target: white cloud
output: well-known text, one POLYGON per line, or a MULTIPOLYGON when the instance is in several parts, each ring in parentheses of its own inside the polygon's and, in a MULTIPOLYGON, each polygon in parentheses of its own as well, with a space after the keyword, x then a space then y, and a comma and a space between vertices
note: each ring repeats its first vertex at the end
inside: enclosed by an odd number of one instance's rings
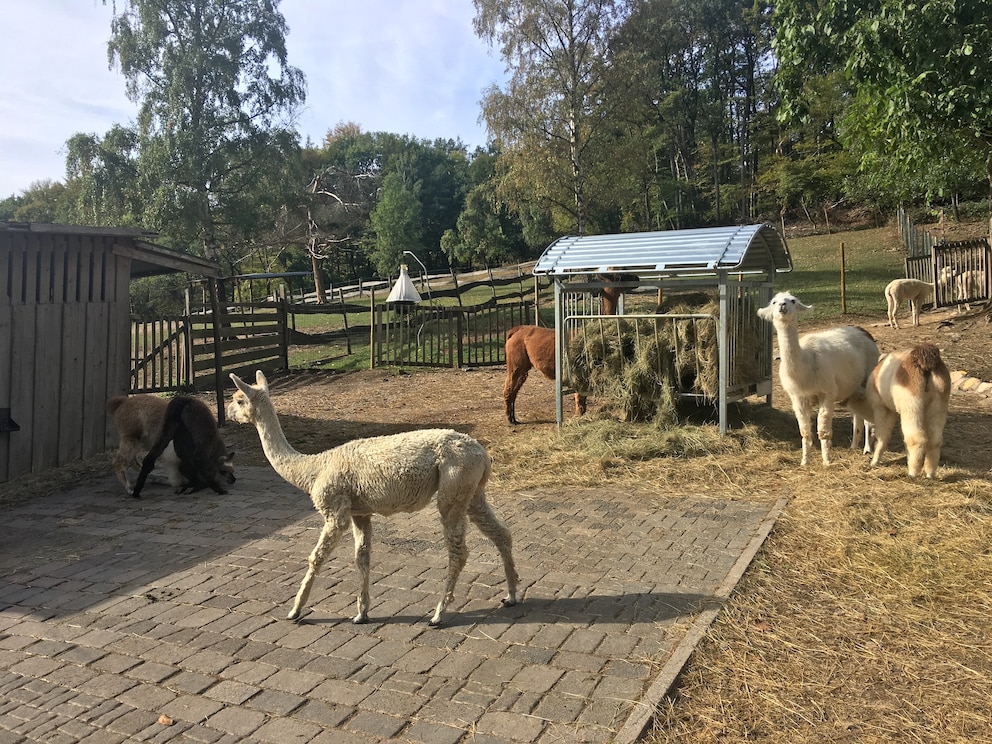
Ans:
MULTIPOLYGON (((466 0, 419 0, 415 2, 364 0, 358 3, 335 0, 283 0, 280 7, 290 29, 287 38, 289 62, 306 73, 308 88, 307 106, 298 123, 302 135, 319 144, 326 132, 340 122, 354 122, 367 131, 387 131, 427 139, 460 139, 471 148, 486 144, 486 131, 478 121, 483 88, 504 80, 502 63, 472 31, 473 5, 466 0)), ((111 7, 94 0, 33 0, 4 4, 5 43, 0 46, 0 65, 6 85, 0 100, 0 198, 25 189, 37 180, 61 180, 64 175, 64 144, 76 132, 106 133, 114 124, 130 124, 137 108, 125 98, 123 77, 108 68, 106 47, 110 32, 111 7)))

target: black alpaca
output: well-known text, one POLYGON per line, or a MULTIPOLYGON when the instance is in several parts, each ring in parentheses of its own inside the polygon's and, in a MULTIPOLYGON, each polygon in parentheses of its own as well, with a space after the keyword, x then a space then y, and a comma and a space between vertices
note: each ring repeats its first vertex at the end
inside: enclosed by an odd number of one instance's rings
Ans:
POLYGON ((231 484, 235 482, 232 463, 233 452, 228 452, 220 436, 216 421, 211 411, 202 401, 189 396, 179 395, 170 400, 163 417, 162 427, 155 443, 145 457, 132 494, 133 498, 139 498, 143 486, 157 459, 171 440, 180 462, 179 471, 188 480, 187 484, 177 489, 177 493, 191 493, 209 487, 219 494, 227 493, 221 481, 231 484))

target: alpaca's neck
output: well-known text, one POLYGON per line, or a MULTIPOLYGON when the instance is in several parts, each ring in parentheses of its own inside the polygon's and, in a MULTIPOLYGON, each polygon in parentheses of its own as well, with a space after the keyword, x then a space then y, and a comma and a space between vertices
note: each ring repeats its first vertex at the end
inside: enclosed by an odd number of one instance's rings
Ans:
POLYGON ((266 398, 262 401, 255 400, 256 414, 256 426, 265 456, 277 473, 288 482, 309 493, 310 489, 317 474, 312 466, 313 455, 303 454, 297 451, 288 443, 275 410, 270 400, 266 398))
POLYGON ((800 345, 799 340, 798 329, 794 323, 787 324, 776 324, 776 328, 781 364, 792 375, 798 374, 802 375, 807 365, 806 352, 800 345))

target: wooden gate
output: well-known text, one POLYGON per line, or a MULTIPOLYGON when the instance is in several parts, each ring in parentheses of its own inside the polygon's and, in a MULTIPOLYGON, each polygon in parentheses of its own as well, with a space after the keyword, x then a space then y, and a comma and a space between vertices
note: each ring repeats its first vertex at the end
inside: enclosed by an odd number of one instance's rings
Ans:
POLYGON ((143 319, 132 316, 131 333, 130 393, 146 393, 171 391, 184 392, 194 390, 193 365, 193 351, 188 317, 176 317, 156 319, 143 319))
POLYGON ((219 374, 222 388, 229 372, 254 375, 256 368, 267 372, 287 367, 286 349, 287 339, 286 314, 283 302, 226 305, 222 310, 219 328, 215 329, 213 314, 207 310, 182 316, 156 319, 131 319, 130 393, 185 392, 215 388, 219 374))

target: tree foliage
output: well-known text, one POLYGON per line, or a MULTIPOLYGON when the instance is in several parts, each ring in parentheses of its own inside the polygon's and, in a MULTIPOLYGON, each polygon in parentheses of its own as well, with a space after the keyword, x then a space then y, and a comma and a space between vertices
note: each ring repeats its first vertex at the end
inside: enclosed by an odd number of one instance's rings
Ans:
POLYGON ((282 164, 298 145, 296 135, 289 129, 296 111, 306 98, 304 74, 288 64, 285 43, 286 23, 273 0, 127 0, 122 9, 116 7, 108 50, 110 61, 118 65, 125 79, 128 97, 139 105, 137 182, 144 201, 144 220, 167 230, 181 244, 201 243, 206 256, 216 257, 221 245, 245 244, 262 226, 261 221, 272 212, 271 200, 285 201, 285 187, 280 178, 282 164))
POLYGON ((850 84, 854 98, 844 122, 846 138, 858 148, 862 165, 878 174, 900 164, 916 172, 924 172, 960 149, 961 144, 980 148, 992 183, 992 91, 987 84, 992 77, 992 7, 989 3, 934 0, 906 3, 899 0, 821 0, 812 4, 801 0, 781 0, 776 6, 776 51, 780 67, 777 81, 782 97, 782 115, 787 121, 806 116, 811 100, 808 81, 832 70, 842 70, 850 84))

